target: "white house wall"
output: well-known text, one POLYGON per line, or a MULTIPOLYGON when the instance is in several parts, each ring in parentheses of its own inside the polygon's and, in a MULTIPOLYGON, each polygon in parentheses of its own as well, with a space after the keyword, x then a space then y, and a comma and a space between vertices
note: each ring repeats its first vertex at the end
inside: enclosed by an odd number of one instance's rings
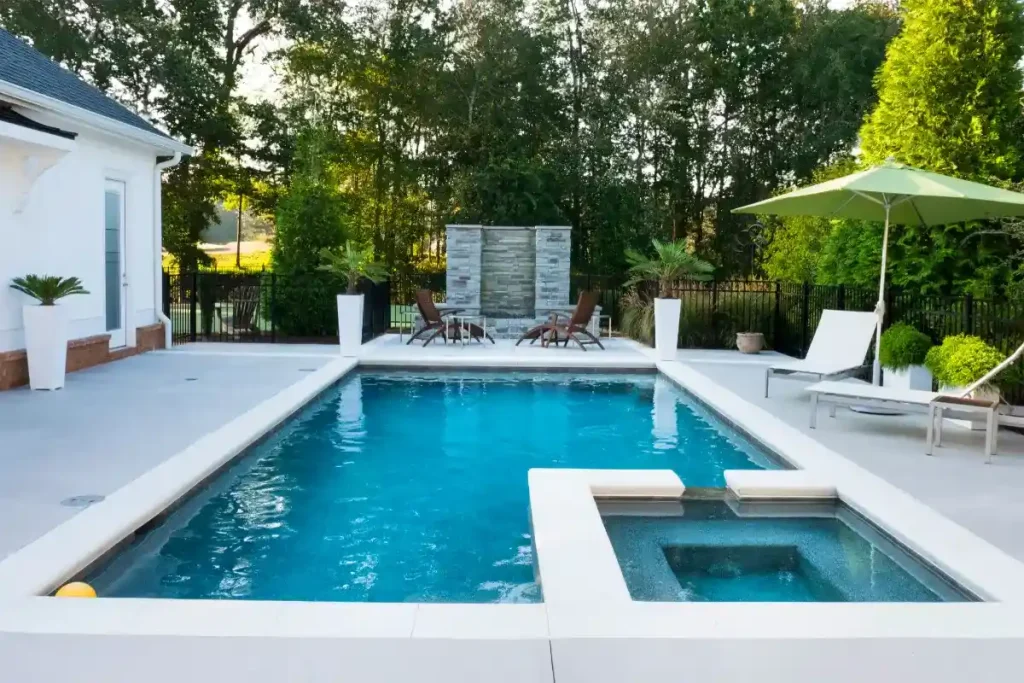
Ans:
MULTIPOLYGON (((104 203, 105 179, 124 181, 126 188, 126 212, 125 219, 128 286, 125 320, 128 346, 135 344, 135 328, 157 322, 154 306, 153 180, 156 151, 94 133, 79 133, 75 148, 41 176, 32 187, 22 213, 14 212, 15 198, 4 196, 0 208, 0 352, 24 348, 21 307, 31 300, 7 287, 13 277, 30 273, 80 277, 89 294, 63 300, 70 313, 70 339, 105 333, 105 280, 104 203)), ((13 186, 12 179, 22 171, 21 160, 0 144, 0 192, 13 186)), ((73 131, 77 128, 59 119, 34 115, 35 119, 73 131)))

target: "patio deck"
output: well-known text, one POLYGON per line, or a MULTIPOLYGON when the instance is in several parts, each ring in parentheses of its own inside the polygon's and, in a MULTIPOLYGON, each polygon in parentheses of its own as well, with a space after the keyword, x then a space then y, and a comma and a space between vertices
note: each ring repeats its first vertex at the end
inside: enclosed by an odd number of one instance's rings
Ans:
POLYGON ((97 494, 106 496, 210 432, 324 365, 337 355, 323 355, 323 348, 278 348, 240 355, 240 345, 232 345, 235 353, 203 353, 202 347, 145 354, 67 375, 66 389, 56 392, 33 392, 25 388, 0 393, 0 518, 5 519, 0 537, 0 560, 74 515, 82 509, 61 505, 62 500, 81 494, 97 494))
POLYGON ((433 342, 426 347, 417 341, 407 345, 408 336, 384 335, 365 345, 359 362, 371 365, 413 367, 420 366, 486 366, 505 365, 510 367, 543 368, 553 366, 552 359, 557 359, 558 365, 592 369, 611 368, 654 369, 653 351, 629 339, 615 338, 602 338, 603 350, 591 345, 585 350, 570 342, 568 347, 553 348, 524 342, 517 347, 514 339, 497 339, 493 344, 488 341, 467 344, 433 342))
POLYGON ((933 457, 925 455, 925 434, 927 419, 925 415, 880 416, 859 414, 839 407, 836 419, 829 419, 827 406, 819 406, 817 429, 809 429, 810 402, 805 382, 772 380, 770 398, 764 398, 764 366, 774 358, 763 356, 742 356, 736 352, 712 351, 702 354, 692 351, 679 351, 679 359, 747 401, 768 411, 773 415, 894 485, 1017 558, 1024 559, 1024 495, 1024 435, 1005 429, 1000 430, 998 454, 988 466, 983 453, 984 433, 949 425, 943 431, 943 447, 937 448, 933 457))
MULTIPOLYGON (((822 603, 809 605, 610 602, 590 599, 551 600, 535 605, 366 604, 240 601, 54 600, 23 591, 0 611, 0 656, 7 672, 20 680, 134 681, 140 677, 163 681, 244 675, 251 680, 351 678, 378 682, 413 677, 426 681, 581 681, 664 680, 678 673, 681 661, 699 677, 721 680, 817 680, 825 670, 844 683, 913 672, 935 681, 960 681, 976 674, 1006 677, 1022 640, 1017 563, 873 477, 844 463, 851 495, 878 508, 880 498, 894 498, 901 524, 957 560, 997 589, 985 594, 1014 598, 987 605, 849 605, 822 603), (738 664, 722 654, 739 651, 746 654, 738 664)), ((13 448, 0 451, 0 511, 9 521, 0 537, 0 558, 76 513, 58 500, 79 493, 110 493, 174 455, 180 449, 289 386, 287 394, 350 361, 337 362, 336 347, 241 344, 196 344, 134 358, 69 376, 67 391, 55 393, 10 392, 0 395, 0 433, 13 448)), ((983 465, 980 434, 947 430, 948 445, 935 459, 923 455, 923 421, 916 417, 882 418, 840 413, 837 421, 821 416, 819 431, 808 430, 805 384, 779 381, 770 400, 761 399, 763 366, 772 356, 742 356, 735 352, 686 350, 661 368, 670 375, 685 372, 696 394, 707 387, 736 414, 756 414, 764 434, 780 430, 808 452, 823 450, 752 406, 756 405, 900 487, 1019 558, 1024 547, 1010 532, 1024 516, 1013 495, 1024 481, 1024 436, 1005 433, 995 465, 983 465)), ((360 360, 370 365, 567 367, 583 369, 655 367, 651 352, 626 340, 613 340, 606 352, 497 345, 408 347, 386 336, 364 347, 360 360)), ((157 471, 71 523, 86 526, 118 503, 153 500, 137 491, 155 482, 168 491, 174 480, 157 471)), ((212 454, 199 448, 185 459, 190 468, 212 454)), ((72 536, 88 543, 89 530, 72 536)), ((894 519, 890 499, 884 519, 894 519)))

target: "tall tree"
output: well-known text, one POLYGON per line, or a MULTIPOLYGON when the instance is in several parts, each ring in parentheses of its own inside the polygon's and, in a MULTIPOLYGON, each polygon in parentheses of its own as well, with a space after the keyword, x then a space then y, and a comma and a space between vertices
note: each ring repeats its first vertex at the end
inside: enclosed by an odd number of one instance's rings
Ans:
POLYGON ((888 47, 885 63, 877 75, 878 103, 861 130, 861 144, 865 163, 878 163, 891 156, 904 163, 941 173, 985 181, 997 181, 1017 178, 1021 171, 1020 139, 1024 131, 1021 103, 1022 75, 1018 66, 1024 56, 1024 15, 1021 4, 1015 0, 903 0, 903 29, 888 47))
MULTIPOLYGON (((1017 0, 903 0, 903 30, 888 48, 886 60, 876 79, 879 102, 860 132, 865 163, 878 163, 891 156, 904 163, 942 173, 996 184, 1019 179, 1022 172, 1021 138, 1024 128, 1021 103, 1022 75, 1018 66, 1024 56, 1024 11, 1017 0)), ((979 222, 934 227, 906 226, 897 230, 892 262, 892 283, 926 292, 946 292, 963 289, 986 295, 1001 288, 1009 274, 1006 262, 1008 247, 1007 240, 989 235, 990 226, 979 222)))

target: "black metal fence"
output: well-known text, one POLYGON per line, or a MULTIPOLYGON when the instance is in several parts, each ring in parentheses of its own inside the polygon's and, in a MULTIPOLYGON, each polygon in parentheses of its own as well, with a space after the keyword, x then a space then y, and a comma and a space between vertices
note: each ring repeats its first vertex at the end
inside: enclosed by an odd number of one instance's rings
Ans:
MULTIPOLYGON (((757 281, 690 282, 681 280, 674 285, 673 295, 682 300, 680 345, 685 348, 734 348, 736 332, 763 332, 769 347, 786 354, 802 357, 806 354, 823 309, 873 311, 877 300, 877 290, 866 288, 757 281)), ((977 335, 1006 354, 1012 353, 1024 340, 1024 302, 975 298, 971 296, 929 296, 889 289, 886 293, 885 326, 904 321, 930 336, 935 344, 946 336, 961 333, 977 335)), ((1024 385, 1007 390, 1007 398, 1017 403, 1024 401, 1024 385)))
POLYGON ((570 303, 574 306, 581 291, 597 291, 599 295, 599 304, 602 309, 600 314, 610 316, 614 327, 617 323, 620 313, 620 300, 627 277, 626 275, 573 273, 570 277, 570 303))
MULTIPOLYGON (((336 294, 344 291, 342 284, 326 274, 311 275, 305 278, 285 278, 266 271, 240 272, 199 271, 186 273, 163 272, 163 308, 172 325, 173 344, 200 341, 236 342, 320 342, 337 340, 336 294)), ((358 288, 364 295, 363 338, 365 342, 391 328, 390 284, 363 281, 358 288)))
MULTIPOLYGON (((805 356, 823 309, 873 311, 878 290, 840 285, 817 285, 759 281, 737 281, 705 282, 680 281, 673 286, 673 295, 682 300, 681 346, 699 348, 730 348, 734 346, 736 332, 763 332, 769 347, 784 353, 801 357, 805 356)), ((1024 302, 982 299, 970 296, 927 296, 890 289, 886 294, 886 326, 899 322, 910 323, 939 343, 945 336, 962 333, 975 334, 1007 354, 1024 342, 1024 302)))

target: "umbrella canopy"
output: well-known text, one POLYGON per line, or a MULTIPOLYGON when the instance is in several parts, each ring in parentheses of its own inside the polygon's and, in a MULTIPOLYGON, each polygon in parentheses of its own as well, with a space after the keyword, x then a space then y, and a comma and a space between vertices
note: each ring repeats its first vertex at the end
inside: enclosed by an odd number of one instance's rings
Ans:
POLYGON ((903 165, 890 160, 881 165, 735 209, 732 213, 857 219, 885 222, 878 301, 875 309, 878 316, 873 382, 879 385, 881 376, 879 357, 881 329, 884 316, 884 294, 889 224, 939 225, 973 220, 1024 215, 1024 194, 946 176, 903 165))
POLYGON ((1012 216, 1024 216, 1024 194, 930 172, 889 161, 865 170, 735 209, 732 213, 789 216, 814 216, 882 221, 886 219, 886 204, 890 206, 889 221, 893 224, 917 224, 930 226, 982 219, 1012 216))

